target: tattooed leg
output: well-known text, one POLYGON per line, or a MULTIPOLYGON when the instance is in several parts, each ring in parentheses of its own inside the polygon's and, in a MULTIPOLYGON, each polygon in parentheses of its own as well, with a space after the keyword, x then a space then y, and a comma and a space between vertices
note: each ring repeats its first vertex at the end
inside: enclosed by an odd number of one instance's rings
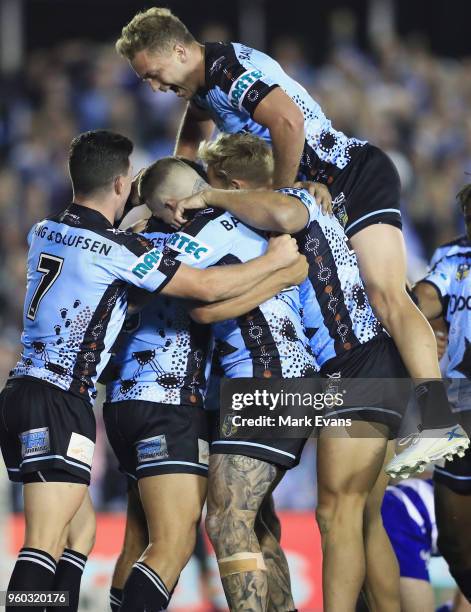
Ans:
POLYGON ((206 529, 215 550, 219 565, 223 586, 231 612, 266 612, 268 604, 268 584, 267 573, 260 547, 255 531, 255 520, 261 505, 277 476, 277 468, 271 464, 255 459, 238 455, 211 455, 209 465, 209 481, 208 510, 206 520, 206 529))
MULTIPOLYGON (((255 527, 256 532, 267 568, 269 599, 268 608, 269 612, 287 612, 295 609, 291 588, 289 568, 285 555, 280 545, 281 537, 281 525, 275 511, 273 498, 270 492, 265 499, 257 516, 255 527)), ((283 474, 280 475, 272 489, 277 485, 283 474)))

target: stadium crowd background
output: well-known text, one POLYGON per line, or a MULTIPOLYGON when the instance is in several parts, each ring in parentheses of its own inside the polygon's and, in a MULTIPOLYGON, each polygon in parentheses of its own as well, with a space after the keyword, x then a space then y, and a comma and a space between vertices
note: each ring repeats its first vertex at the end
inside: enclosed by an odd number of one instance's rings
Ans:
MULTIPOLYGON (((389 153, 399 170, 403 185, 403 215, 412 279, 419 278, 434 248, 462 231, 455 196, 462 184, 471 180, 466 174, 471 168, 471 49, 468 57, 441 56, 432 52, 426 36, 397 37, 390 25, 372 34, 368 44, 358 44, 359 25, 356 13, 343 7, 329 14, 327 44, 321 61, 313 62, 308 40, 290 33, 272 38, 266 48, 282 65, 287 72, 303 84, 319 102, 337 129, 375 143, 389 153)), ((134 166, 136 171, 156 158, 171 153, 183 105, 172 93, 156 95, 138 79, 114 50, 113 42, 120 30, 111 28, 106 41, 98 42, 76 39, 29 48, 21 69, 0 77, 0 381, 2 385, 18 355, 25 284, 26 234, 34 223, 50 213, 64 208, 71 198, 66 165, 69 142, 79 132, 100 127, 123 132, 135 142, 134 166)), ((91 491, 98 510, 121 510, 124 506, 125 484, 115 468, 115 460, 107 446, 100 425, 91 491)), ((284 480, 277 496, 279 507, 315 508, 314 449, 308 445, 301 465, 284 480)), ((203 27, 192 26, 192 18, 168 3, 201 40, 243 40, 240 29, 209 17, 203 27)), ((19 489, 12 488, 13 508, 19 509, 19 489)), ((132 3, 131 16, 140 4, 132 3)))

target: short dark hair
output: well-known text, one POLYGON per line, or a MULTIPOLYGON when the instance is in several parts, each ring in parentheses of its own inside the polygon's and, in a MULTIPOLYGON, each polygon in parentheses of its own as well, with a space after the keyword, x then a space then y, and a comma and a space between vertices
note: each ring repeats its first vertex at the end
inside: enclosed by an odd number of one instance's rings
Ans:
POLYGON ((456 197, 460 204, 462 210, 463 212, 465 208, 470 202, 471 204, 471 183, 467 183, 469 184, 464 185, 456 197))
POLYGON ((130 164, 129 157, 133 150, 133 143, 126 137, 108 130, 96 130, 83 133, 72 140, 69 153, 69 170, 74 192, 86 195, 108 187, 116 177, 127 173, 130 164))

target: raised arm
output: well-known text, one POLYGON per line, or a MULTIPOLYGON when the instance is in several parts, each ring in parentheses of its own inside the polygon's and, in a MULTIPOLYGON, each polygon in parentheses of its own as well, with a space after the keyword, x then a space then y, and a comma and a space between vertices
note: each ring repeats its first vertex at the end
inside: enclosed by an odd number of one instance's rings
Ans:
POLYGON ((198 323, 208 324, 238 317, 249 312, 262 303, 276 295, 287 287, 299 284, 306 278, 308 271, 308 265, 305 257, 300 255, 295 263, 288 267, 280 270, 264 280, 247 292, 238 297, 205 305, 200 305, 196 306, 190 310, 190 316, 198 323))
POLYGON ((413 287, 413 291, 417 298, 419 307, 422 312, 427 319, 432 320, 440 316, 443 312, 443 304, 437 287, 429 282, 425 281, 420 281, 413 287))
POLYGON ((201 142, 205 140, 210 140, 214 129, 214 123, 207 113, 190 102, 187 106, 180 125, 176 140, 175 155, 181 156, 192 160, 196 160, 198 147, 201 142))
POLYGON ((181 264, 177 271, 162 289, 161 293, 177 297, 205 302, 215 302, 239 296, 248 291, 273 273, 296 262, 299 255, 296 241, 290 237, 285 235, 271 240, 265 254, 244 264, 217 266, 204 269, 198 269, 181 264))
POLYGON ((268 128, 271 137, 275 164, 274 173, 274 189, 293 185, 296 179, 305 142, 304 123, 304 117, 301 110, 281 88, 277 87, 268 93, 256 108, 253 117, 256 122, 268 128))

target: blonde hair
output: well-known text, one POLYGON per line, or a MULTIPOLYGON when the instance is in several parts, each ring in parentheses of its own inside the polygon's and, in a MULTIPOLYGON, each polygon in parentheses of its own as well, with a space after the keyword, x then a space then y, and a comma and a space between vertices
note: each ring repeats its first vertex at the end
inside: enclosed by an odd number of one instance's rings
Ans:
POLYGON ((134 17, 122 30, 121 36, 116 43, 116 49, 119 54, 131 61, 137 53, 145 49, 152 51, 170 51, 174 43, 190 44, 196 40, 182 22, 167 8, 154 7, 146 11, 137 13, 134 17))
POLYGON ((471 183, 469 183, 462 187, 462 188, 459 192, 456 197, 460 204, 463 211, 467 205, 471 203, 471 183))
POLYGON ((199 157, 213 170, 218 178, 222 179, 229 183, 234 179, 241 179, 258 186, 265 186, 272 180, 274 165, 272 150, 262 139, 250 134, 227 134, 221 133, 213 142, 203 142, 200 146, 198 152, 199 157))

